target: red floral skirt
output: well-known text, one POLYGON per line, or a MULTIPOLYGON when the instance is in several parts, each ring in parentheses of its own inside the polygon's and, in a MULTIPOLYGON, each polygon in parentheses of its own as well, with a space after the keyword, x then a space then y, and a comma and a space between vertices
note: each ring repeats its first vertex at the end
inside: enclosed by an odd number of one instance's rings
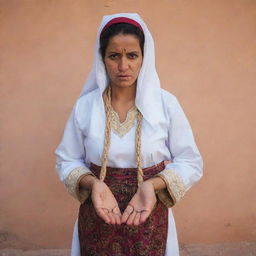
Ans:
MULTIPOLYGON (((168 222, 168 210, 161 201, 157 200, 155 207, 145 223, 138 226, 129 226, 125 224, 117 225, 106 224, 96 213, 90 197, 79 207, 78 228, 81 253, 81 256, 163 256, 165 252, 167 236, 168 222)), ((107 174, 104 182, 109 186, 119 205, 121 211, 122 213, 137 190, 137 168, 117 168, 107 167, 107 174)), ((157 165, 143 169, 144 177, 144 181, 154 176, 165 168, 164 162, 162 162, 157 165)), ((90 169, 98 178, 100 173, 101 167, 92 163, 90 169)))

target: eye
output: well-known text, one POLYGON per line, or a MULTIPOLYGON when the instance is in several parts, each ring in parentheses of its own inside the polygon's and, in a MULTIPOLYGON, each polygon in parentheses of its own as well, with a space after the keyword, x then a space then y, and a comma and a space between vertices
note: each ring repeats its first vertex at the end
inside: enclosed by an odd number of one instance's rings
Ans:
POLYGON ((136 59, 138 56, 138 54, 134 53, 128 53, 128 57, 131 59, 136 59))
POLYGON ((114 60, 118 58, 118 54, 111 54, 107 57, 110 58, 112 60, 114 60))

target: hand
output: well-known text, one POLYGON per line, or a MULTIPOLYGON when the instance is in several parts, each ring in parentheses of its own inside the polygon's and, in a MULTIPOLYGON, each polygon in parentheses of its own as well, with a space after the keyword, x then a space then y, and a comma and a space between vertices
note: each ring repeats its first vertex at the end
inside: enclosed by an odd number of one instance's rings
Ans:
POLYGON ((121 224, 121 213, 117 202, 113 194, 109 188, 104 182, 98 180, 93 183, 92 188, 92 192, 91 196, 94 207, 98 216, 103 219, 106 223, 111 224, 121 224))
POLYGON ((126 223, 128 225, 136 225, 136 226, 141 224, 144 223, 151 213, 157 201, 153 184, 150 180, 143 182, 139 187, 136 193, 131 200, 123 213, 122 217, 121 219, 122 223, 126 223))

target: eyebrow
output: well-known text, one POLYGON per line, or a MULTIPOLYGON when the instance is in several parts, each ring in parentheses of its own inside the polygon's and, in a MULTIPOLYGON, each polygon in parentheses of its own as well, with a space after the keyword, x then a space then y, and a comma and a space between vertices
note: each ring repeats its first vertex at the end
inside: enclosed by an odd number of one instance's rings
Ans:
MULTIPOLYGON (((109 51, 108 54, 120 54, 120 52, 114 51, 109 51)), ((129 54, 131 53, 134 53, 139 54, 139 51, 131 51, 129 52, 125 52, 129 54)))

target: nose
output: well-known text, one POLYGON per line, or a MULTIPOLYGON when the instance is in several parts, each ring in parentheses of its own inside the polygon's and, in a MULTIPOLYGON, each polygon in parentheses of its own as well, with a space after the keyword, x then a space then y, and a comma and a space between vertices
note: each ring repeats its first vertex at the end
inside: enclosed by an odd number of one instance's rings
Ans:
POLYGON ((119 71, 122 72, 126 71, 128 69, 129 65, 128 59, 124 56, 122 56, 119 61, 118 66, 119 71))

